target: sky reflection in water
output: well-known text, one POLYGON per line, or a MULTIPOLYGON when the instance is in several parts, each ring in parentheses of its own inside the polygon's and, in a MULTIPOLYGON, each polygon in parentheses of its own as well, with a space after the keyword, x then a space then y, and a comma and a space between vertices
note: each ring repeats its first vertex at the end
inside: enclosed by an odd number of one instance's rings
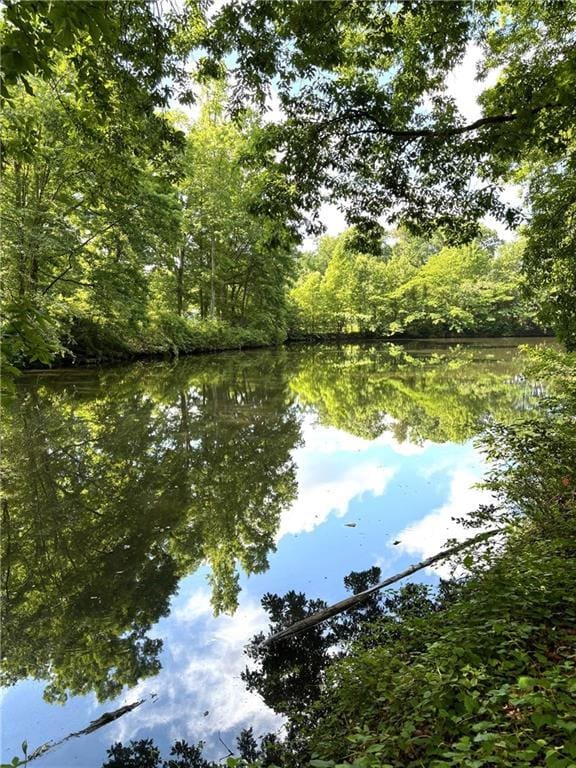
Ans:
MULTIPOLYGON (((138 625, 147 639, 162 639, 161 670, 101 704, 92 692, 71 696, 63 706, 43 702, 44 681, 22 680, 3 692, 2 759, 17 755, 24 738, 32 748, 82 728, 99 715, 140 698, 149 698, 141 707, 90 736, 74 739, 40 759, 47 766, 100 766, 112 741, 153 737, 164 750, 173 739, 205 740, 209 757, 223 757, 241 729, 253 724, 256 734, 279 728, 282 722, 239 679, 245 664, 243 646, 268 623, 259 601, 265 592, 285 593, 289 588, 332 602, 344 596, 342 579, 348 572, 378 565, 384 577, 438 551, 447 538, 458 534, 453 519, 486 500, 485 492, 470 487, 483 476, 484 463, 471 443, 479 422, 491 413, 502 419, 529 405, 532 391, 521 376, 513 342, 494 347, 479 343, 453 348, 430 345, 295 349, 222 355, 170 364, 124 367, 99 373, 67 371, 27 377, 7 431, 7 498, 15 521, 47 528, 36 532, 47 548, 64 546, 45 521, 51 512, 72 524, 61 536, 77 551, 88 520, 95 520, 94 534, 86 535, 87 548, 95 548, 101 527, 108 538, 103 550, 115 565, 115 578, 95 580, 88 591, 96 592, 100 612, 81 595, 74 601, 64 594, 64 619, 77 616, 85 628, 105 626, 110 608, 138 591, 160 583, 138 625), (238 609, 231 615, 213 616, 214 594, 223 604, 238 599, 238 609), (153 530, 140 547, 124 548, 143 525, 153 530), (137 526, 109 532, 123 516, 137 516, 137 526), (43 460, 26 445, 27 430, 35 445, 45 442, 43 460), (48 494, 42 472, 60 475, 48 494), (229 566, 235 556, 244 561, 236 577, 229 566), (161 580, 146 564, 164 562, 161 580), (41 501, 43 513, 37 518, 32 509, 41 501), (164 600, 169 599, 170 611, 162 617, 164 600), (19 490, 25 474, 28 491, 19 490)), ((60 639, 47 634, 42 649, 43 627, 57 623, 58 605, 40 605, 44 592, 21 581, 20 597, 9 602, 3 653, 10 660, 19 636, 26 633, 24 663, 29 671, 57 667, 63 655, 81 653, 82 664, 91 665, 87 648, 59 648, 60 639), (23 628, 27 615, 32 617, 31 637, 23 628)), ((60 553, 52 553, 43 563, 44 577, 72 590, 63 565, 53 574, 44 572, 60 553)), ((100 562, 97 551, 73 559, 80 575, 100 562)), ((118 612, 110 626, 122 637, 134 629, 131 619, 118 612)), ((88 683, 74 670, 78 692, 90 689, 88 683)), ((12 555, 14 570, 19 573, 18 555, 12 555)), ((436 574, 423 572, 422 579, 433 580, 436 574)))

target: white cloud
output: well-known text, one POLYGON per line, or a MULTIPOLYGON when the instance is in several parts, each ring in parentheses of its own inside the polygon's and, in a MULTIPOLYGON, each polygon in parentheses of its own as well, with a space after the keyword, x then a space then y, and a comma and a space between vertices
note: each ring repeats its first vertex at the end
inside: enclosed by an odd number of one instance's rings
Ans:
POLYGON ((266 108, 262 115, 262 119, 264 123, 269 123, 271 122, 276 123, 282 121, 285 116, 278 93, 277 89, 272 89, 268 95, 266 101, 266 108))
POLYGON ((382 495, 396 471, 394 468, 382 466, 375 461, 367 461, 353 466, 343 472, 340 463, 330 468, 323 466, 322 472, 333 476, 317 481, 310 477, 299 484, 299 492, 296 501, 282 516, 277 536, 277 540, 288 534, 310 532, 326 521, 331 514, 340 517, 346 515, 350 502, 368 493, 378 496, 382 495))
MULTIPOLYGON (((319 207, 318 216, 325 228, 324 235, 328 235, 335 236, 345 231, 348 227, 344 213, 334 204, 325 202, 319 207)), ((301 248, 308 251, 313 250, 317 247, 319 238, 314 236, 306 236, 303 240, 301 248)))
MULTIPOLYGON (((473 535, 470 530, 457 523, 453 518, 463 518, 481 505, 489 503, 493 499, 489 491, 473 487, 479 480, 478 474, 466 469, 456 469, 452 476, 449 499, 445 504, 434 510, 423 518, 407 527, 394 537, 400 540, 398 548, 405 553, 416 556, 420 560, 430 557, 441 551, 448 539, 455 539, 461 541, 473 535)), ((450 576, 450 567, 444 563, 432 566, 430 570, 443 577, 450 576)))
POLYGON ((386 431, 372 441, 372 445, 388 447, 398 455, 407 457, 410 456, 420 455, 435 444, 430 441, 424 441, 421 443, 413 443, 408 440, 401 442, 397 440, 391 432, 386 431))
POLYGON ((395 467, 385 465, 379 456, 374 454, 361 457, 357 455, 379 445, 389 445, 391 441, 387 438, 370 441, 338 429, 317 424, 312 417, 306 417, 301 425, 305 445, 291 453, 297 465, 298 496, 291 507, 282 514, 276 542, 286 535, 312 531, 327 520, 331 513, 340 518, 347 514, 350 503, 368 493, 378 496, 383 495, 390 481, 397 471, 395 467), (346 454, 356 454, 351 461, 346 459, 346 454))
POLYGON ((124 741, 138 738, 141 731, 145 736, 155 727, 168 728, 170 738, 196 742, 201 739, 214 749, 217 744, 218 733, 232 732, 237 735, 244 727, 253 726, 256 734, 279 730, 283 720, 269 709, 257 694, 248 692, 239 676, 248 662, 242 650, 255 634, 268 626, 267 616, 259 604, 248 598, 234 615, 213 617, 209 593, 202 589, 192 593, 182 606, 173 612, 166 644, 168 659, 164 661, 164 668, 158 677, 143 681, 129 692, 131 699, 144 698, 148 699, 156 692, 157 698, 146 702, 136 710, 117 722, 107 735, 108 741, 124 741))
MULTIPOLYGON (((396 454, 402 456, 409 456, 421 454, 433 444, 428 441, 418 444, 407 441, 399 442, 390 431, 386 430, 373 440, 367 439, 330 426, 318 424, 315 417, 306 417, 302 423, 302 433, 305 445, 304 449, 293 453, 297 461, 300 453, 304 459, 308 450, 312 454, 332 454, 340 452, 361 452, 373 447, 387 446, 396 454)), ((395 423, 393 419, 386 417, 382 420, 385 426, 390 427, 395 423)))
POLYGON ((213 610, 210 600, 210 594, 204 590, 198 590, 192 594, 184 605, 175 609, 172 614, 177 621, 191 623, 196 621, 200 618, 210 616, 213 610))
POLYGON ((336 205, 326 202, 321 205, 319 213, 320 219, 326 228, 326 234, 335 236, 343 232, 347 229, 347 225, 344 214, 336 205))
POLYGON ((477 67, 483 56, 481 47, 470 43, 461 63, 457 65, 447 77, 445 82, 448 93, 455 99, 458 108, 466 120, 470 122, 477 120, 482 116, 482 111, 477 99, 484 90, 495 85, 499 76, 499 69, 492 69, 484 80, 477 79, 477 67))
POLYGON ((331 426, 326 427, 318 423, 316 416, 307 414, 302 420, 301 429, 304 447, 292 452, 297 461, 305 462, 307 454, 313 456, 319 453, 324 454, 332 454, 340 452, 359 452, 365 450, 371 441, 331 426))

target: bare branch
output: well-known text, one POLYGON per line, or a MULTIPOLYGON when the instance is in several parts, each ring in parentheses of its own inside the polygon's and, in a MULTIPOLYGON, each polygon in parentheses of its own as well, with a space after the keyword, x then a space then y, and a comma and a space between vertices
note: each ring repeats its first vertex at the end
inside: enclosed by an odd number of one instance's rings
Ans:
POLYGON ((403 571, 390 577, 370 588, 338 602, 293 624, 287 628, 265 639, 259 645, 260 649, 266 647, 279 640, 287 638, 311 628, 322 622, 363 602, 372 594, 434 563, 449 557, 470 546, 481 542, 503 532, 502 529, 493 529, 477 535, 407 568, 403 571))

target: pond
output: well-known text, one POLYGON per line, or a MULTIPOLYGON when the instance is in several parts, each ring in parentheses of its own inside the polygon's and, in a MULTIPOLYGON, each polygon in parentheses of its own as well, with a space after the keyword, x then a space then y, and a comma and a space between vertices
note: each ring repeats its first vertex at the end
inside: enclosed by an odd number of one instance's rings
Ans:
MULTIPOLYGON (((466 535, 454 521, 486 499, 486 492, 475 487, 486 467, 473 439, 487 418, 507 419, 530 406, 538 392, 522 375, 516 339, 452 342, 296 347, 229 353, 98 369, 68 369, 26 374, 19 382, 19 397, 4 418, 3 484, 2 761, 21 753, 20 744, 27 739, 29 750, 82 729, 103 714, 144 699, 140 706, 89 735, 70 739, 37 760, 45 766, 101 766, 111 742, 152 737, 165 753, 172 740, 205 741, 207 757, 224 757, 242 728, 252 725, 256 734, 279 730, 282 721, 255 693, 247 692, 240 676, 247 663, 243 648, 257 632, 267 629, 267 616, 259 601, 265 593, 283 594, 292 589, 331 603, 345 596, 344 575, 378 565, 384 578, 438 551, 449 537, 466 535)), ((434 582, 439 570, 422 571, 420 580, 434 582)))

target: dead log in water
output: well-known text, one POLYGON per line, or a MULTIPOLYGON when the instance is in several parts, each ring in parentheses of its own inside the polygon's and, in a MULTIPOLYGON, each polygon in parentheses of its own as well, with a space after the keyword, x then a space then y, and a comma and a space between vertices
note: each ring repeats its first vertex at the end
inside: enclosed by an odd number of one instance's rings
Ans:
POLYGON ((307 630, 332 617, 360 604, 372 594, 420 570, 455 554, 468 547, 486 540, 502 532, 502 529, 493 529, 484 532, 444 550, 416 564, 411 565, 403 571, 390 577, 368 589, 344 599, 295 623, 283 630, 272 635, 261 642, 259 647, 264 648, 276 642, 307 630))

